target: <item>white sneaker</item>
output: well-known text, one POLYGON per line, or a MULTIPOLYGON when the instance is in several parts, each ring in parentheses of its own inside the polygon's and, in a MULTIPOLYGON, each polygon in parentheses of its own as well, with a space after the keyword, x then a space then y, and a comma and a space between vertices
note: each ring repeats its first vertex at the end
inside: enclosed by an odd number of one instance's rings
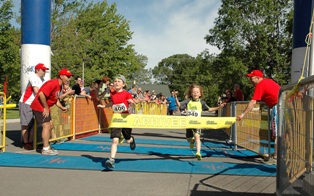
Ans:
POLYGON ((53 149, 52 149, 50 146, 48 150, 46 150, 42 149, 41 154, 44 155, 58 155, 58 151, 53 149))

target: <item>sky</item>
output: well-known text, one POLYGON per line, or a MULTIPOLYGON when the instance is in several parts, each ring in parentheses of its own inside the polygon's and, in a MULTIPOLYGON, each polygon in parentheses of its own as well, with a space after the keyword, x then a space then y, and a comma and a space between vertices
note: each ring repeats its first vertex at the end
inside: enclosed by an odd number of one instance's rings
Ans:
MULTIPOLYGON (((108 4, 117 3, 117 13, 123 15, 126 20, 130 21, 130 29, 133 33, 133 36, 129 43, 135 45, 135 51, 139 54, 147 56, 148 60, 147 68, 153 68, 163 59, 176 54, 187 54, 194 57, 206 49, 208 49, 210 53, 219 53, 219 50, 215 47, 206 44, 204 37, 208 34, 208 30, 214 26, 214 21, 218 14, 218 10, 221 5, 221 0, 108 0, 108 4)), ((19 10, 21 0, 13 0, 13 1, 17 8, 14 10, 19 10)))

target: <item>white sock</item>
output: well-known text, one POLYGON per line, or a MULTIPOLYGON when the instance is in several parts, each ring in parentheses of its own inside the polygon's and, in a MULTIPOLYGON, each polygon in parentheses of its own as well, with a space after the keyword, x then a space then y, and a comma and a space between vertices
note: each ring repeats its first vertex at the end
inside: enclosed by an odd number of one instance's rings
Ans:
POLYGON ((49 145, 48 147, 43 147, 43 150, 49 150, 50 149, 49 145))

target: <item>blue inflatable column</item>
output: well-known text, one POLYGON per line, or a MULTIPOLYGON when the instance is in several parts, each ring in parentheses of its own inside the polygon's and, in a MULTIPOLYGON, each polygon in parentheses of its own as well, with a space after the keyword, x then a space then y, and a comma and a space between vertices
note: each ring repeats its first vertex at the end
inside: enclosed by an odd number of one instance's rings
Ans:
MULTIPOLYGON (((312 0, 294 0, 294 10, 293 33, 293 48, 292 53, 291 76, 291 83, 297 82, 299 79, 301 75, 302 71, 302 67, 304 62, 306 47, 305 39, 306 37, 309 32, 311 22, 312 6, 312 0)), ((309 62, 307 58, 307 62, 304 76, 306 77, 308 74, 308 68, 307 70, 309 62)))
POLYGON ((51 22, 51 0, 21 0, 21 21, 22 19, 21 28, 21 87, 21 92, 25 91, 29 78, 34 71, 34 67, 39 63, 43 63, 44 65, 50 69, 46 71, 45 79, 47 80, 51 78, 51 51, 50 44, 51 22))

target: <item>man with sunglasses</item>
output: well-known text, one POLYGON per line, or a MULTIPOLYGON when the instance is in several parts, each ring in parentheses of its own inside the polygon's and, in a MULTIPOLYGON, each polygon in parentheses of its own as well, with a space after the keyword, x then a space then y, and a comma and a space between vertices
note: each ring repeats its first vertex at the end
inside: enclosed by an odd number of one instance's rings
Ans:
POLYGON ((56 155, 59 153, 50 147, 49 142, 52 126, 50 110, 50 106, 51 107, 56 104, 61 110, 66 112, 67 108, 63 106, 60 102, 60 97, 62 94, 62 90, 65 85, 69 85, 70 80, 73 74, 65 68, 64 68, 59 71, 57 78, 48 81, 42 85, 37 94, 34 100, 31 105, 31 107, 33 110, 37 125, 42 125, 42 136, 43 148, 41 152, 44 155, 56 155))
POLYGON ((35 97, 35 96, 38 92, 39 89, 45 81, 44 82, 44 78, 46 71, 46 70, 50 70, 44 64, 40 63, 35 66, 35 73, 30 76, 28 84, 19 101, 20 118, 21 130, 21 137, 23 144, 23 148, 26 150, 33 150, 33 127, 34 121, 33 116, 34 118, 33 112, 30 106, 35 97))

